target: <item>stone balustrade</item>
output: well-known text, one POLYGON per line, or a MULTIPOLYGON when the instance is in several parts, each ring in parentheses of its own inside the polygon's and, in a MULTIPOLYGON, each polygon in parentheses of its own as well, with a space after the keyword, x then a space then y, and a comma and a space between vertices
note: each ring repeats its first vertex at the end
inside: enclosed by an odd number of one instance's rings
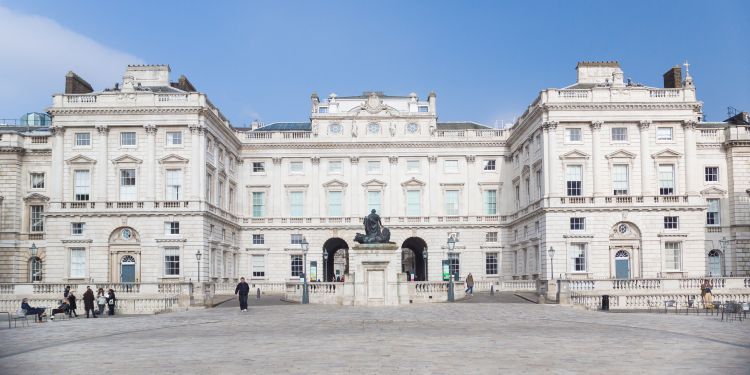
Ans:
POLYGON ((691 102, 695 101, 695 91, 683 88, 675 89, 650 88, 641 86, 629 86, 619 87, 604 86, 588 89, 549 89, 542 92, 543 100, 547 103, 565 103, 572 102, 576 103, 611 102, 691 102))
MULTIPOLYGON (((397 227, 401 225, 406 225, 424 223, 488 223, 500 223, 508 219, 497 215, 478 215, 464 216, 460 216, 381 216, 382 222, 390 227, 397 227)), ((311 224, 315 225, 338 224, 351 224, 353 228, 361 226, 361 217, 246 217, 241 219, 242 224, 271 224, 275 227, 282 225, 287 225, 294 226, 298 224, 311 224)))

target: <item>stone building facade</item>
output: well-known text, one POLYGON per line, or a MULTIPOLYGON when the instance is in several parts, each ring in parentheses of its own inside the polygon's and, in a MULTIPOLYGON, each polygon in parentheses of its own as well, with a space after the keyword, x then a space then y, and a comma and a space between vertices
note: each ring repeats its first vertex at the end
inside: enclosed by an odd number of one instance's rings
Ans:
POLYGON ((543 89, 512 128, 501 130, 470 122, 439 122, 435 94, 395 96, 370 91, 357 96, 311 96, 309 121, 234 128, 213 104, 184 77, 170 83, 168 66, 129 66, 120 85, 96 92, 78 75, 68 74, 65 93, 53 95, 52 127, 0 128, 0 282, 138 282, 229 281, 241 276, 260 281, 279 282, 298 279, 305 267, 314 279, 327 280, 346 274, 348 251, 365 215, 375 208, 402 251, 402 269, 418 280, 440 280, 444 260, 463 277, 471 272, 477 280, 550 278, 554 269, 555 278, 642 278, 748 274, 750 267, 750 134, 745 117, 722 123, 704 123, 690 73, 673 69, 665 75, 664 89, 625 82, 616 62, 578 63, 576 83, 562 89, 543 89), (311 248, 305 256, 299 243, 305 238, 311 248), (458 241, 452 251, 446 244, 451 235, 458 241))

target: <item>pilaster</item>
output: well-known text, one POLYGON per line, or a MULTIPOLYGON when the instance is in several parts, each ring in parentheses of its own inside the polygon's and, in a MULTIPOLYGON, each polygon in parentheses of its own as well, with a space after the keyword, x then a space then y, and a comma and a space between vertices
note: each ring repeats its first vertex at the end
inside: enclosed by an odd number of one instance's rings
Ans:
POLYGON ((652 165, 649 159, 651 154, 650 149, 649 128, 651 124, 651 121, 644 120, 639 123, 640 137, 640 153, 639 157, 641 162, 641 189, 640 196, 648 196, 653 195, 653 191, 651 189, 651 177, 652 165))

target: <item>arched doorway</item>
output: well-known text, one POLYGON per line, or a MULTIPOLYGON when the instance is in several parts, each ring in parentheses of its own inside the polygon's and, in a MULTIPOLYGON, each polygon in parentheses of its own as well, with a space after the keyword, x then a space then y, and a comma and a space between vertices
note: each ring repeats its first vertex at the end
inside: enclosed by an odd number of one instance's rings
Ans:
POLYGON ((708 266, 707 268, 709 276, 715 276, 719 277, 723 276, 723 254, 719 249, 714 249, 708 252, 708 266))
POLYGON ((121 283, 135 283, 135 263, 136 265, 135 258, 131 255, 126 255, 121 258, 120 267, 121 283))
POLYGON ((140 272, 141 257, 140 236, 138 232, 132 227, 124 226, 116 229, 110 234, 109 243, 110 265, 110 270, 108 280, 112 282, 133 283, 141 281, 140 272))
POLYGON ((627 251, 623 250, 619 250, 615 255, 615 273, 617 279, 626 279, 630 278, 630 255, 627 251))
POLYGON ((609 239, 610 261, 610 277, 621 279, 627 279, 635 277, 641 277, 642 273, 640 269, 641 265, 641 233, 638 227, 631 222, 621 221, 615 224, 611 229, 609 239))
POLYGON ((338 237, 328 238, 323 245, 324 267, 325 281, 330 281, 338 279, 349 273, 349 260, 348 253, 349 247, 346 241, 338 237))
POLYGON ((405 240, 402 245, 402 272, 407 272, 415 275, 415 280, 420 281, 426 281, 428 273, 427 266, 428 262, 427 261, 429 256, 426 242, 421 237, 410 237, 405 240))

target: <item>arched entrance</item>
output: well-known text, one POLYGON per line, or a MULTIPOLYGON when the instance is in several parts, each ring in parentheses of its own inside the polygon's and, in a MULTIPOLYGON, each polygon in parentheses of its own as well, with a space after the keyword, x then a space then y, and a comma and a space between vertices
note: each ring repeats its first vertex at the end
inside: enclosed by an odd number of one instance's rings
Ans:
POLYGON ((642 272, 640 270, 641 264, 640 260, 641 238, 641 233, 638 227, 631 222, 622 221, 615 224, 610 231, 609 243, 610 255, 610 277, 621 279, 627 279, 635 277, 641 277, 642 272))
POLYGON ((723 276, 723 254, 719 249, 714 249, 708 252, 708 263, 707 270, 709 276, 719 277, 723 276))
POLYGON ((328 238, 323 245, 324 267, 325 281, 330 281, 338 279, 349 273, 349 260, 348 253, 349 247, 346 241, 338 237, 328 238))
POLYGON ((428 251, 426 242, 421 237, 410 237, 405 240, 402 245, 402 272, 407 272, 415 275, 415 280, 420 281, 426 281, 428 273, 427 267, 428 251))
POLYGON ((110 234, 109 241, 110 267, 109 282, 134 283, 141 281, 140 272, 141 257, 140 236, 138 232, 132 227, 124 226, 116 229, 110 234))
POLYGON ((120 267, 121 283, 135 283, 135 264, 136 266, 135 258, 131 255, 126 255, 121 258, 120 267))

